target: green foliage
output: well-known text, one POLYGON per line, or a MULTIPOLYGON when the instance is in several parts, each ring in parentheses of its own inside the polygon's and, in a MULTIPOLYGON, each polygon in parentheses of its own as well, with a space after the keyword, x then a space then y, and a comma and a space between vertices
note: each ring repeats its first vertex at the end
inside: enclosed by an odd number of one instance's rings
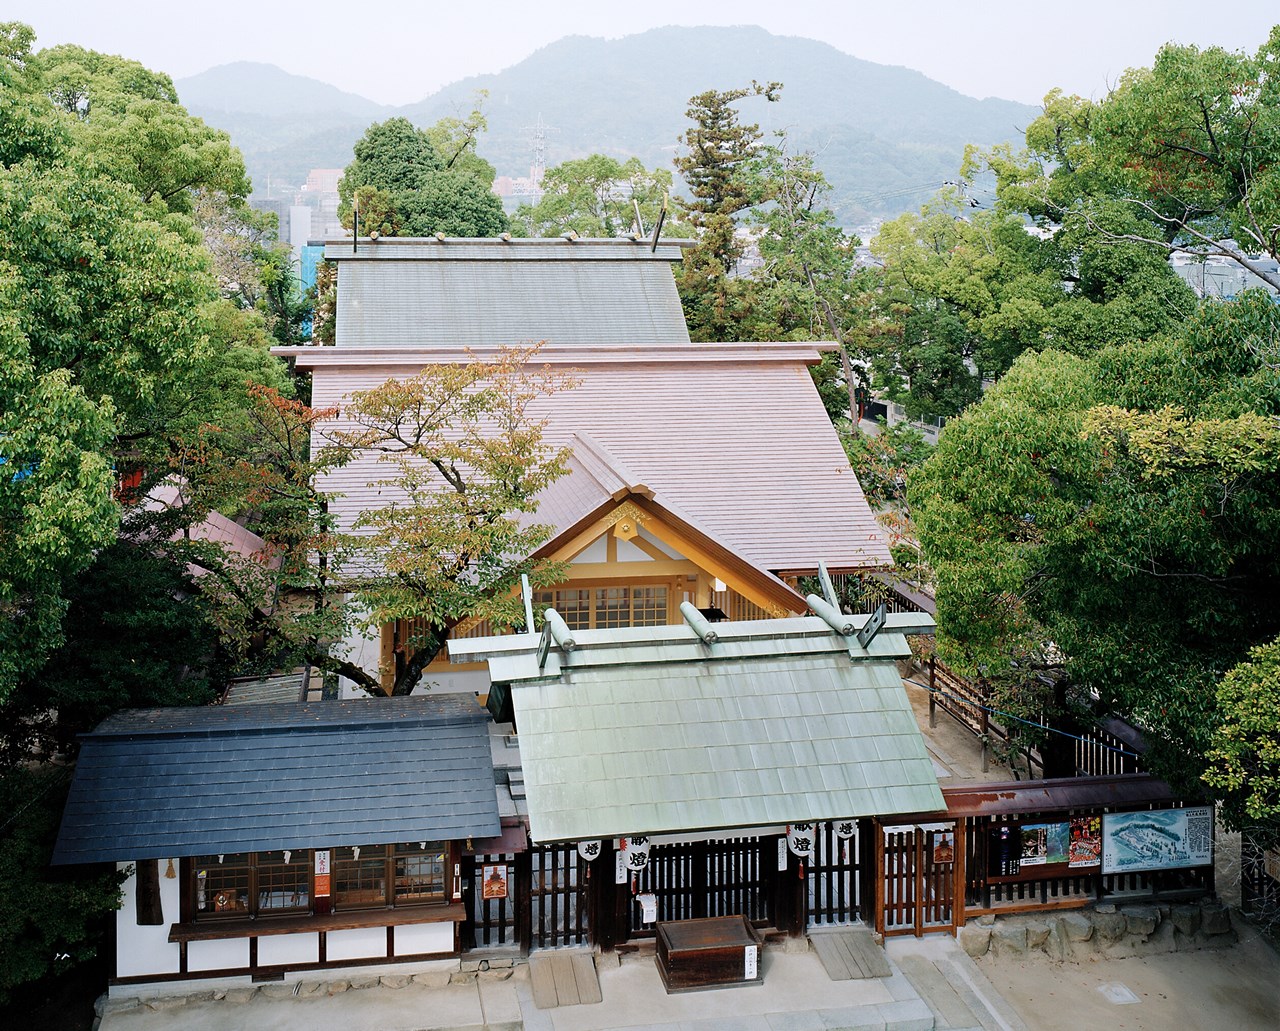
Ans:
POLYGON ((744 286, 729 279, 743 251, 736 234, 738 213, 768 199, 767 192, 752 164, 762 138, 758 124, 743 124, 736 104, 748 96, 762 96, 774 102, 782 85, 778 83, 761 84, 753 82, 751 86, 727 91, 707 91, 690 98, 686 116, 693 122, 680 139, 687 152, 676 157, 675 165, 694 198, 682 205, 684 218, 696 231, 698 245, 685 254, 677 279, 692 338, 699 341, 736 339, 738 316, 743 304, 744 286))
POLYGON ((982 379, 998 379, 1024 351, 1052 348, 1082 355, 1172 330, 1195 306, 1195 298, 1158 253, 1137 244, 1116 244, 1079 223, 1054 231, 1029 231, 1026 212, 1000 205, 990 212, 969 210, 961 194, 951 191, 917 214, 905 215, 883 226, 872 247, 884 263, 883 288, 873 303, 895 332, 882 334, 872 348, 876 380, 888 397, 905 405, 911 417, 953 416, 979 397, 982 379))
POLYGON ((251 189, 242 158, 226 134, 189 115, 179 103, 169 76, 152 72, 136 62, 66 44, 40 52, 35 61, 44 92, 63 113, 78 151, 114 180, 132 185, 157 214, 192 211, 192 189, 217 190, 242 201, 251 189))
POLYGON ((1050 351, 1022 356, 997 386, 946 429, 935 454, 910 478, 908 492, 926 557, 938 574, 939 647, 950 661, 995 683, 998 703, 1020 715, 1065 716, 1064 706, 1094 698, 1102 708, 1143 724, 1154 742, 1157 767, 1185 788, 1196 781, 1215 720, 1214 685, 1253 645, 1275 637, 1280 624, 1272 598, 1280 580, 1280 431, 1280 383, 1267 350, 1280 333, 1280 312, 1267 296, 1255 293, 1230 304, 1205 306, 1179 339, 1131 343, 1084 358, 1050 351), (1048 699, 1034 680, 1041 673, 1066 690, 1048 699))
MULTIPOLYGON (((342 465, 361 456, 376 456, 381 484, 403 493, 404 499, 364 513, 357 519, 353 561, 338 573, 345 587, 355 595, 371 628, 399 619, 421 620, 428 629, 396 676, 395 695, 411 691, 452 626, 469 617, 492 620, 498 626, 517 625, 524 617, 517 594, 521 573, 541 587, 553 582, 561 570, 529 557, 550 537, 552 527, 534 521, 538 493, 566 471, 568 448, 550 448, 543 439, 544 423, 530 414, 530 406, 547 393, 570 387, 573 381, 549 368, 533 366, 537 348, 505 350, 492 360, 429 367, 416 376, 354 394, 343 407, 344 420, 354 427, 333 432, 327 461, 342 465)), ((376 692, 377 681, 367 675, 356 681, 376 692)))
POLYGON ((1274 641, 1251 650, 1247 660, 1230 670, 1217 686, 1218 725, 1213 729, 1208 753, 1209 767, 1202 779, 1217 791, 1225 824, 1236 829, 1261 826, 1280 831, 1280 642, 1274 641))
POLYGON ((889 427, 882 418, 878 433, 856 433, 847 431, 841 434, 842 444, 867 498, 874 506, 905 502, 907 476, 928 457, 932 450, 921 431, 907 423, 899 423, 889 427))
MULTIPOLYGON (((634 205, 638 203, 644 231, 650 231, 657 222, 665 200, 672 187, 672 173, 663 169, 647 170, 636 157, 623 162, 599 153, 586 158, 567 161, 547 171, 541 184, 544 194, 535 205, 521 205, 514 217, 513 230, 525 236, 538 237, 556 236, 571 230, 584 237, 609 238, 622 235, 635 227, 634 205)), ((663 237, 679 236, 683 228, 670 220, 664 222, 663 237)))
POLYGON ((424 131, 400 116, 371 126, 355 146, 355 159, 347 168, 339 184, 340 210, 344 225, 353 225, 353 205, 358 206, 362 236, 372 231, 389 236, 426 236, 438 234, 466 237, 493 236, 505 231, 508 223, 499 200, 490 190, 494 177, 492 166, 475 155, 475 143, 485 124, 478 106, 467 120, 447 119, 424 131))
POLYGON ((7 959, 0 969, 0 1005, 9 1002, 16 990, 41 979, 67 971, 95 956, 104 945, 106 926, 121 902, 122 873, 100 867, 51 868, 49 863, 70 779, 60 768, 46 768, 38 772, 18 766, 0 771, 0 809, 5 815, 0 831, 0 867, 7 872, 5 891, 0 892, 0 950, 7 959))
MULTIPOLYGON (((0 690, 1 701, 20 684, 49 674, 45 664, 60 662, 76 579, 117 536, 121 510, 112 492, 116 467, 144 468, 148 486, 166 473, 184 436, 247 405, 250 381, 287 388, 285 368, 267 352, 271 341, 260 316, 220 298, 200 232, 182 212, 194 209, 195 187, 230 204, 247 189, 241 164, 220 134, 212 133, 176 106, 168 79, 129 62, 66 46, 31 58, 29 29, 7 25, 0 68, 6 95, 0 110, 24 154, 0 170, 0 456, 0 690)), ((118 602, 120 619, 147 618, 141 603, 135 608, 118 602)), ((65 706, 73 710, 70 681, 65 706)))
POLYGON ((1254 55, 1170 44, 1160 49, 1151 68, 1129 69, 1106 99, 1095 103, 1053 92, 1046 99, 1044 115, 1027 129, 1028 152, 996 151, 982 159, 997 175, 1001 197, 1016 208, 1066 224, 1080 223, 1109 239, 1138 242, 1166 251, 1221 255, 1237 262, 1280 288, 1280 276, 1263 269, 1225 241, 1233 238, 1246 251, 1280 256, 1280 173, 1274 161, 1280 152, 1280 87, 1273 70, 1280 57, 1280 25, 1254 55))

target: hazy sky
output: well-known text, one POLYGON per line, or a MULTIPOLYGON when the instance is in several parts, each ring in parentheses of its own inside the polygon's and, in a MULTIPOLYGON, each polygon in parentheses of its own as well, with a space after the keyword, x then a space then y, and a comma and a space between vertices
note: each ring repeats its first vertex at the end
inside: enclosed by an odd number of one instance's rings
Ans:
POLYGON ((1069 3, 1028 0, 979 0, 976 4, 927 0, 739 0, 735 2, 654 0, 629 5, 600 0, 507 0, 338 3, 326 0, 291 3, 236 0, 197 4, 171 0, 6 0, 1 18, 23 20, 36 28, 40 47, 66 42, 124 55, 179 78, 238 59, 271 63, 387 104, 416 102, 455 79, 505 69, 547 43, 569 34, 616 37, 663 25, 758 24, 774 33, 820 39, 852 55, 880 63, 910 67, 973 97, 995 96, 1036 104, 1053 86, 1099 98, 1127 66, 1147 65, 1164 41, 1256 51, 1280 16, 1276 0, 1236 0, 1221 8, 1204 0, 1075 0, 1069 3))

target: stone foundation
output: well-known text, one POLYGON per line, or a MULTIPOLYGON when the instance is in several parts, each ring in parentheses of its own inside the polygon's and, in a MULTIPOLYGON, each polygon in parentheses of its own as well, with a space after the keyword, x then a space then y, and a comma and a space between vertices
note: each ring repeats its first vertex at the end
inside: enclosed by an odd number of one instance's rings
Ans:
POLYGON ((983 916, 972 919, 959 931, 958 940, 968 955, 976 959, 988 955, 1032 958, 1040 955, 1056 962, 1149 955, 1227 946, 1238 940, 1227 907, 1215 901, 1185 904, 1101 904, 1062 913, 1037 913, 1000 916, 983 916))

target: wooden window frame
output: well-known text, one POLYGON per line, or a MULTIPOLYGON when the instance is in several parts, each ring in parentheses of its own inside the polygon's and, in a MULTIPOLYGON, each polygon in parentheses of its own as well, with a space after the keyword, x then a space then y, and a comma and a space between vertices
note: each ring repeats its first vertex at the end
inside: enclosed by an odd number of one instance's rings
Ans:
MULTIPOLYGON (((362 859, 372 858, 370 853, 380 850, 384 867, 382 899, 363 904, 341 903, 337 894, 335 868, 332 899, 334 912, 354 912, 391 909, 411 909, 449 905, 452 901, 453 872, 459 860, 459 843, 454 841, 428 841, 426 850, 396 853, 399 847, 418 843, 403 842, 361 847, 362 859), (396 861, 400 859, 443 854, 439 895, 397 897, 396 861)), ((314 849, 293 849, 293 865, 298 865, 297 856, 306 856, 306 905, 279 907, 261 907, 258 870, 266 866, 259 863, 259 857, 268 853, 234 853, 247 857, 243 866, 247 873, 245 892, 247 907, 216 910, 211 898, 207 897, 205 910, 198 907, 197 871, 211 864, 197 862, 203 859, 217 857, 210 855, 180 859, 180 918, 182 923, 213 923, 238 919, 264 919, 309 917, 315 915, 314 849)), ((331 846, 328 850, 333 856, 339 849, 331 846)))

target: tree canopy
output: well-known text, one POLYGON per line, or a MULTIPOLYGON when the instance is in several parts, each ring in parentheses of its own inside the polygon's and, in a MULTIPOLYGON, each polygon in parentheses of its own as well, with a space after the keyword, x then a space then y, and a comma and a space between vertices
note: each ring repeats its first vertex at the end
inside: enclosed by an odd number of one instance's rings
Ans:
POLYGON ((370 126, 354 147, 354 159, 339 182, 340 210, 344 225, 352 226, 354 210, 358 209, 362 234, 374 232, 388 236, 428 236, 438 234, 465 237, 495 236, 506 230, 508 224, 499 199, 490 190, 494 177, 493 167, 475 154, 475 142, 485 123, 478 107, 467 120, 447 119, 429 129, 416 128, 407 118, 397 117, 370 126))
POLYGON ((1132 342, 1085 357, 1054 351, 1024 354, 985 398, 947 426, 935 453, 911 478, 908 493, 925 554, 938 576, 939 645, 946 657, 995 685, 999 705, 1022 715, 1066 720, 1091 704, 1141 723, 1156 745, 1155 762, 1185 788, 1197 778, 1215 721, 1214 685, 1251 648, 1280 632, 1280 618, 1270 600, 1280 577, 1280 429, 1280 387, 1269 354, 1280 331, 1280 313, 1267 295, 1256 291, 1233 303, 1204 305, 1177 337, 1132 342))
MULTIPOLYGON (((595 154, 581 159, 571 160, 547 170, 541 184, 544 193, 537 203, 521 205, 513 218, 513 230, 530 237, 547 237, 573 231, 584 237, 616 237, 630 231, 647 232, 656 224, 672 185, 672 174, 664 169, 647 170, 636 157, 623 162, 605 155, 595 154), (642 226, 636 227, 635 206, 639 207, 642 226)), ((679 226, 668 220, 662 229, 665 236, 681 235, 679 226)))

